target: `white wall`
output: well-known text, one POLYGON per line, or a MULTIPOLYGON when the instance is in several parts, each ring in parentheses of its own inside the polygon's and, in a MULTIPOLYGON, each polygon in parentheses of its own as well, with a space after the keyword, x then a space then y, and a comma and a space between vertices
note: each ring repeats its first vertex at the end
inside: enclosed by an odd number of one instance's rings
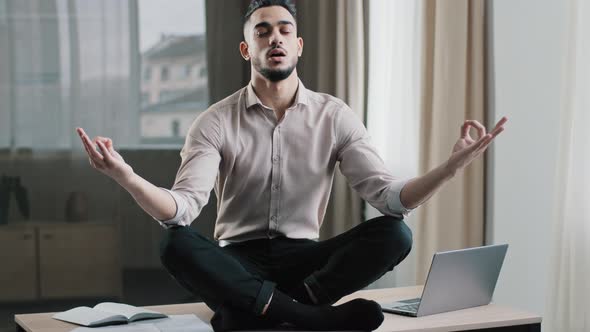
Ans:
POLYGON ((549 263, 552 247, 551 220, 554 197, 554 178, 558 136, 561 83, 561 71, 566 10, 565 2, 557 0, 492 0, 491 5, 491 47, 489 52, 493 73, 490 86, 491 93, 490 104, 494 120, 506 114, 509 118, 506 130, 498 139, 489 155, 488 220, 487 243, 510 243, 508 253, 495 294, 494 301, 543 314, 545 302, 549 263))

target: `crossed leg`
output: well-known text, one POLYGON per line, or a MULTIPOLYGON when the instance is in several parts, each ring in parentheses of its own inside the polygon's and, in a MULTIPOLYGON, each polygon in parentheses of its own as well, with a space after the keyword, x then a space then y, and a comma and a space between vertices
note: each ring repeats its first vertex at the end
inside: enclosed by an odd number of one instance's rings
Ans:
MULTIPOLYGON (((234 328, 270 327, 286 319, 308 323, 310 319, 302 320, 292 315, 314 317, 313 313, 307 306, 291 303, 289 299, 293 298, 302 303, 313 303, 317 305, 331 304, 340 298, 366 286, 400 263, 409 253, 411 246, 411 232, 402 220, 390 217, 381 217, 367 221, 336 237, 322 242, 281 238, 270 240, 256 240, 243 244, 221 248, 189 227, 175 227, 168 230, 161 246, 162 263, 182 286, 203 298, 205 303, 216 312, 211 324, 218 330, 234 328), (270 315, 261 316, 265 308, 275 294, 274 307, 270 315)), ((324 307, 324 313, 340 318, 345 313, 374 309, 375 304, 357 302, 339 310, 324 307)), ((332 329, 331 325, 310 325, 319 329, 332 329)))

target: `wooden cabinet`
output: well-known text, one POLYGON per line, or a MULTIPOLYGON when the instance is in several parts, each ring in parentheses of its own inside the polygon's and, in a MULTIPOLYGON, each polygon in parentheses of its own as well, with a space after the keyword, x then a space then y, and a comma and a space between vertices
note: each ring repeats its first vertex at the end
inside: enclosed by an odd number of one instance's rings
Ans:
POLYGON ((11 227, 6 229, 0 229, 0 300, 7 301, 32 300, 37 298, 38 288, 36 239, 34 228, 15 228, 11 227))
POLYGON ((28 223, 19 229, 20 225, 0 227, 0 244, 2 251, 10 251, 8 255, 2 257, 2 271, 7 261, 12 262, 11 269, 16 271, 11 275, 0 274, 6 279, 0 283, 0 301, 9 300, 48 299, 80 297, 122 297, 122 276, 120 254, 119 228, 114 223, 81 223, 77 224, 44 222, 46 223, 28 223), (14 287, 10 297, 6 296, 5 289, 14 287), (13 242, 4 241, 4 238, 11 238, 13 242), (20 279, 19 274, 27 276, 20 279))
POLYGON ((40 298, 48 298, 121 295, 121 275, 118 229, 112 225, 90 224, 66 224, 39 228, 39 245, 40 298))

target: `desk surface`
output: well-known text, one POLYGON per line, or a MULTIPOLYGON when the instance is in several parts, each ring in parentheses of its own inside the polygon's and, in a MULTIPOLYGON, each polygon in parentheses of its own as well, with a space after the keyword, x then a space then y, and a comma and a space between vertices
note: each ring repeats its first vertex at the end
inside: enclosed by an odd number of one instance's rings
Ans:
MULTIPOLYGON (((457 331, 541 323, 541 317, 535 314, 495 304, 461 310, 416 318, 385 313, 385 320, 377 331, 381 332, 438 331, 457 331)), ((28 332, 61 332, 70 331, 78 326, 50 318, 55 313, 31 314, 15 315, 15 322, 28 332)), ((418 297, 421 295, 422 286, 395 288, 359 291, 344 298, 339 302, 361 297, 374 300, 382 303, 418 297)), ((169 314, 195 314, 204 321, 209 322, 213 312, 202 303, 190 303, 188 304, 181 304, 150 306, 146 308, 169 314)))

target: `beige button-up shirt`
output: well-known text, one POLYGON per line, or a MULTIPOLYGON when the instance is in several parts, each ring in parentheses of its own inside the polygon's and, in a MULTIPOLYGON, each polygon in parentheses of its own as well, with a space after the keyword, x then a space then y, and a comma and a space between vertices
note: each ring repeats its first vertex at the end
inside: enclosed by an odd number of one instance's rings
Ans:
POLYGON ((293 105, 287 109, 282 119, 278 120, 273 110, 265 106, 256 95, 251 84, 212 106, 196 118, 189 131, 181 155, 182 160, 173 187, 168 191, 176 201, 177 213, 172 219, 158 222, 165 228, 175 225, 190 225, 208 201, 211 190, 215 189, 218 201, 214 238, 224 244, 254 239, 278 237, 317 239, 324 216, 337 163, 351 186, 370 204, 385 215, 401 216, 410 212, 400 203, 400 191, 407 181, 393 177, 373 147, 363 123, 342 100, 329 95, 307 90, 300 81, 293 105))

